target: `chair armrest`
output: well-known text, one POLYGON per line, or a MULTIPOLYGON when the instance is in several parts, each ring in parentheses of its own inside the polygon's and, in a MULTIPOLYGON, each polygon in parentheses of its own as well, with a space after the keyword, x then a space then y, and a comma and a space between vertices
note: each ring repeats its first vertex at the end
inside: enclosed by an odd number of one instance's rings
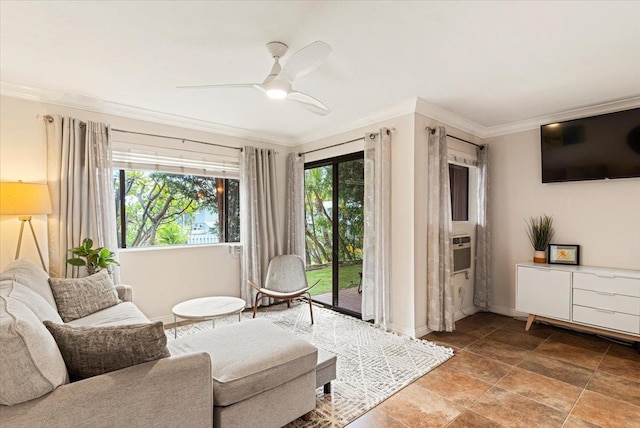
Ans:
POLYGON ((0 406, 0 418, 2 426, 13 427, 112 427, 213 427, 213 405, 211 363, 208 353, 196 353, 187 355, 166 358, 108 373, 61 386, 52 392, 40 398, 12 406, 0 406))
POLYGON ((262 288, 253 282, 254 281, 248 280, 248 282, 250 286, 258 291, 262 290, 260 289, 262 288))
POLYGON ((118 296, 119 299, 124 302, 133 302, 133 291, 132 287, 128 285, 119 284, 115 286, 118 296))

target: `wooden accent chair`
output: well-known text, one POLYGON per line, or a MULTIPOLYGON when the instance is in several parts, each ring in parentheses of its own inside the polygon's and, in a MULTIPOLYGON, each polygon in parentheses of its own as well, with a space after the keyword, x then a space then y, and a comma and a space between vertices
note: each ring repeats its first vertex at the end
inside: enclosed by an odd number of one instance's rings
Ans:
POLYGON ((311 324, 314 324, 311 298, 309 292, 320 280, 309 287, 306 276, 303 259, 296 255, 283 255, 274 257, 270 260, 266 277, 264 287, 259 286, 249 279, 248 283, 257 291, 254 302, 253 309, 253 317, 255 318, 259 299, 265 296, 281 300, 286 300, 289 308, 292 299, 305 295, 309 303, 311 318, 311 324))

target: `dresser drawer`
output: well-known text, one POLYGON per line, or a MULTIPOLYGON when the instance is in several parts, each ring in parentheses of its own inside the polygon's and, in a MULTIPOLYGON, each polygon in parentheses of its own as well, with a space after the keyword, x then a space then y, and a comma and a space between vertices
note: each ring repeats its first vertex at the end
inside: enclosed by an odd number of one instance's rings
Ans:
POLYGON ((640 297, 640 279, 621 277, 591 274, 589 273, 581 273, 575 272, 573 275, 573 288, 625 295, 630 296, 640 297))
POLYGON ((573 305, 573 321, 576 322, 635 334, 640 334, 640 316, 626 314, 618 312, 573 305))
POLYGON ((602 309, 634 315, 640 316, 640 298, 606 292, 577 289, 573 289, 573 304, 598 309, 602 309))

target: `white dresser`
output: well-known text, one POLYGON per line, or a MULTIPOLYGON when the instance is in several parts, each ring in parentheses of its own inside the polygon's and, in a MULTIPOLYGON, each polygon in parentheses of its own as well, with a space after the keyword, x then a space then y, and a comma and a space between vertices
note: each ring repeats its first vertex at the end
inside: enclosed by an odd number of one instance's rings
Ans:
POLYGON ((525 329, 529 329, 534 320, 539 320, 633 341, 640 341, 640 271, 598 267, 523 263, 518 263, 516 267, 516 310, 530 314, 525 329))

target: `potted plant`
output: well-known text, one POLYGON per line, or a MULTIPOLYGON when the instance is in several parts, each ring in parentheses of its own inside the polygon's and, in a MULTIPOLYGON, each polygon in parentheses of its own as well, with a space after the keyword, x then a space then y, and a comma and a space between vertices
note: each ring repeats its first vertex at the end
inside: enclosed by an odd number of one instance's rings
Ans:
POLYGON ((527 227, 527 234, 534 249, 534 257, 533 261, 536 263, 546 263, 547 259, 546 255, 546 251, 554 236, 553 222, 553 218, 545 214, 538 217, 530 217, 528 221, 526 221, 527 227))
POLYGON ((89 238, 85 238, 80 246, 69 250, 75 257, 67 259, 67 262, 73 266, 81 267, 85 265, 90 276, 104 268, 108 268, 110 264, 120 265, 114 258, 114 253, 105 247, 93 248, 93 241, 89 238))

